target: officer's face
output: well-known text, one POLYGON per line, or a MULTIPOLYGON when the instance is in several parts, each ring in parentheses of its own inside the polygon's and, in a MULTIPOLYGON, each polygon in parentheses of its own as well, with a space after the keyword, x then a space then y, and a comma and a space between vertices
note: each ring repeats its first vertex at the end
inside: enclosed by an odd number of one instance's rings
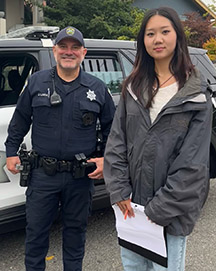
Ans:
POLYGON ((53 47, 53 51, 55 59, 57 63, 57 65, 62 71, 67 70, 78 70, 87 52, 87 49, 82 46, 81 46, 79 42, 70 38, 65 38, 56 45, 53 47))

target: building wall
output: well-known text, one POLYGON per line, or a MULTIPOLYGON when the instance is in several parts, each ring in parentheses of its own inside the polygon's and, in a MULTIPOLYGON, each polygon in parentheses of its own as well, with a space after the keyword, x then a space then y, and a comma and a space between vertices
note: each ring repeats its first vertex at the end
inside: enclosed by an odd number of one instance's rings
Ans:
MULTIPOLYGON (((33 25, 44 25, 43 22, 43 13, 42 9, 37 6, 33 6, 33 11, 32 9, 33 15, 33 25)), ((43 4, 43 0, 38 0, 38 3, 43 4)))
POLYGON ((16 28, 17 25, 21 25, 23 24, 24 16, 24 7, 23 0, 7 0, 6 3, 5 11, 6 13, 6 29, 7 31, 12 28, 16 28))
POLYGON ((167 6, 172 8, 175 9, 181 18, 184 18, 184 14, 187 13, 193 12, 195 11, 200 13, 201 14, 205 13, 205 12, 195 1, 189 0, 135 0, 133 4, 135 6, 142 9, 149 9, 156 8, 164 6, 167 6))

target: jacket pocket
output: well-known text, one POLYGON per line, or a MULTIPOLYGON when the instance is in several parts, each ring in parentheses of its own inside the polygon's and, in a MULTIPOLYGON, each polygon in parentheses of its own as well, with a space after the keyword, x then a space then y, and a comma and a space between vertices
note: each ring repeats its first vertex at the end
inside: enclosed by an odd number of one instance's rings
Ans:
POLYGON ((96 102, 80 101, 77 109, 75 109, 74 114, 74 127, 81 129, 90 129, 93 127, 95 127, 97 118, 99 113, 100 113, 100 106, 96 102))
POLYGON ((50 115, 51 107, 50 100, 46 97, 35 97, 32 102, 33 112, 33 117, 34 121, 38 123, 39 124, 44 124, 42 125, 48 124, 50 115))

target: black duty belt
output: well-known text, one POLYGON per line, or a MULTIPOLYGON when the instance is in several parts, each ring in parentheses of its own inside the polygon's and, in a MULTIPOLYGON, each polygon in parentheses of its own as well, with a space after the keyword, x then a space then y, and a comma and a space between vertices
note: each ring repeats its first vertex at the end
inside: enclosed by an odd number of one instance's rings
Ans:
POLYGON ((87 176, 96 169, 96 163, 88 163, 86 157, 84 153, 79 153, 75 155, 73 160, 69 161, 63 160, 57 160, 56 158, 48 157, 41 157, 35 150, 27 151, 25 144, 22 144, 18 153, 19 157, 21 161, 20 170, 20 186, 24 187, 28 186, 31 176, 31 171, 39 167, 43 167, 45 174, 52 176, 59 172, 71 172, 74 179, 78 179, 87 176))
POLYGON ((70 161, 62 160, 57 160, 56 158, 50 157, 39 157, 38 161, 38 165, 39 167, 43 167, 44 171, 47 175, 52 176, 56 174, 58 172, 71 172, 73 176, 75 179, 80 178, 86 176, 91 172, 93 172, 96 168, 96 164, 91 162, 92 163, 87 163, 87 159, 83 153, 79 154, 76 154, 74 159, 70 161))
POLYGON ((74 168, 75 163, 74 162, 74 161, 57 160, 56 158, 48 157, 40 157, 39 160, 39 166, 43 167, 44 168, 48 168, 52 171, 54 169, 58 172, 72 172, 74 168))

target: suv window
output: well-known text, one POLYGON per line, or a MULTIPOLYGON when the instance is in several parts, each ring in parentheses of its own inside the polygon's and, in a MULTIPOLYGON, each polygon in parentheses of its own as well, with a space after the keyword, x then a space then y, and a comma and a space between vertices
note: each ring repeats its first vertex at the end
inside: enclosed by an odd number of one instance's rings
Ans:
POLYGON ((111 56, 86 56, 86 57, 83 62, 82 65, 83 70, 99 78, 105 82, 107 86, 110 90, 112 94, 119 94, 120 92, 120 85, 123 79, 123 73, 120 64, 115 56, 109 55, 111 56))
MULTIPOLYGON (((132 62, 127 57, 123 55, 121 55, 121 58, 122 64, 124 68, 125 75, 126 77, 129 76, 130 72, 131 73, 133 66, 132 62)), ((134 57, 132 56, 133 61, 134 61, 134 57)))
POLYGON ((20 53, 16 52, 16 54, 11 53, 9 54, 5 53, 0 55, 0 106, 7 105, 12 105, 16 104, 17 100, 22 89, 26 81, 31 74, 39 69, 38 64, 35 58, 29 54, 25 53, 20 53))

